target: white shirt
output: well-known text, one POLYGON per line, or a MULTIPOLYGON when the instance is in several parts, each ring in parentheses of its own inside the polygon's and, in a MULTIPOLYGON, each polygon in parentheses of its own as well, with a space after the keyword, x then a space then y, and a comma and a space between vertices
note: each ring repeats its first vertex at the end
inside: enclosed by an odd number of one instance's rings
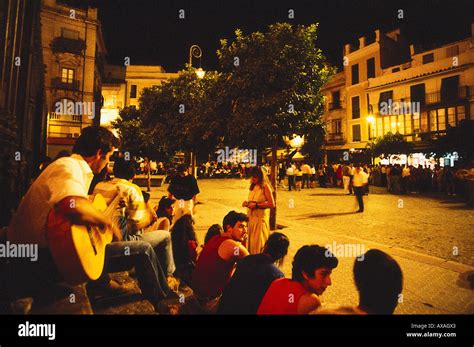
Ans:
POLYGON ((47 218, 50 211, 54 206, 68 196, 74 196, 88 198, 88 192, 90 184, 93 178, 93 172, 85 160, 80 155, 74 154, 69 157, 60 158, 49 165, 33 183, 22 200, 7 230, 7 236, 8 240, 15 243, 38 244, 38 247, 43 248, 47 247, 46 230, 47 218))
POLYGON ((353 186, 356 187, 360 187, 368 183, 368 175, 361 169, 357 174, 356 170, 354 173, 353 180, 353 186))

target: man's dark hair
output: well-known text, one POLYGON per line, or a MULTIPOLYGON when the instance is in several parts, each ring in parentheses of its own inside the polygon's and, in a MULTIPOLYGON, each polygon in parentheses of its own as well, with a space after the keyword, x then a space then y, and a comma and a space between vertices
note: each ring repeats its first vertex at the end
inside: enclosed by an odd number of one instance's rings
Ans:
POLYGON ((239 213, 235 211, 231 211, 224 217, 223 222, 223 229, 225 233, 227 231, 226 226, 229 225, 233 228, 237 222, 241 221, 241 222, 245 221, 249 221, 247 215, 243 213, 239 213))
POLYGON ((354 264, 353 271, 355 284, 359 292, 359 304, 360 308, 372 314, 392 314, 398 302, 398 295, 402 292, 403 282, 403 276, 402 271, 398 263, 389 255, 377 249, 372 249, 365 253, 363 260, 356 260, 354 264))
POLYGON ((136 173, 135 164, 133 160, 128 160, 128 161, 123 158, 117 158, 115 162, 114 161, 113 171, 114 175, 116 178, 120 178, 128 180, 134 177, 136 173))
POLYGON ((118 138, 114 136, 114 134, 107 129, 103 127, 97 126, 90 126, 83 129, 81 134, 77 140, 73 148, 73 152, 80 155, 84 157, 92 156, 96 154, 97 150, 101 149, 103 154, 104 155, 109 152, 115 147, 115 148, 119 147, 120 142, 118 138))
POLYGON ((278 232, 273 232, 269 237, 265 245, 264 249, 264 253, 269 254, 274 262, 275 262, 285 257, 288 251, 289 244, 289 240, 287 236, 283 234, 278 232))
POLYGON ((326 248, 316 245, 307 245, 300 248, 295 255, 292 266, 292 280, 300 282, 304 282, 303 271, 312 279, 314 276, 315 269, 322 268, 333 269, 337 267, 338 263, 338 259, 326 248))
POLYGON ((187 164, 179 164, 177 167, 177 173, 180 174, 188 171, 189 169, 189 165, 187 164))

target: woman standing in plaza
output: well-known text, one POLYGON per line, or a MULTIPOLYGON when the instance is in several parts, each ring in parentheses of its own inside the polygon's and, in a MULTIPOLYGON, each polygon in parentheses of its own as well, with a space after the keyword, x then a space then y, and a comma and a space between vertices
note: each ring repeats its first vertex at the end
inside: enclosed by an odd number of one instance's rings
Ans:
POLYGON ((270 233, 270 209, 275 206, 272 190, 268 177, 261 167, 253 167, 250 172, 251 178, 251 182, 248 200, 243 202, 242 206, 248 208, 248 215, 249 219, 248 224, 248 235, 246 247, 251 254, 256 254, 261 253, 270 233))

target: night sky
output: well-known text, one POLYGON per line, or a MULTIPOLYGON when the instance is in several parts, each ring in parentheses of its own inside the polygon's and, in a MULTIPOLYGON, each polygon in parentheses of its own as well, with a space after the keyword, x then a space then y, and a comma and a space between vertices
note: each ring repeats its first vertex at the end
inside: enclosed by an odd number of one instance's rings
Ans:
POLYGON ((98 7, 108 53, 108 63, 123 64, 124 57, 130 57, 132 65, 148 64, 153 65, 162 65, 168 73, 182 69, 188 60, 189 48, 192 44, 197 44, 203 49, 202 68, 207 69, 219 69, 216 54, 221 38, 233 38, 234 29, 239 28, 246 34, 259 30, 263 32, 272 22, 285 21, 296 24, 320 23, 317 44, 331 63, 340 67, 342 63, 342 51, 344 43, 357 42, 360 36, 373 35, 373 31, 378 28, 384 31, 402 27, 410 43, 421 44, 443 43, 466 37, 470 34, 470 24, 474 19, 474 1, 470 0, 445 1, 433 0, 392 1, 356 0, 289 0, 285 1, 249 0, 178 1, 146 0, 68 0, 72 3, 90 4, 98 7), (178 9, 185 9, 185 20, 178 18, 178 9), (288 19, 288 9, 295 10, 295 20, 288 19), (398 19, 398 9, 403 9, 404 19, 398 19))

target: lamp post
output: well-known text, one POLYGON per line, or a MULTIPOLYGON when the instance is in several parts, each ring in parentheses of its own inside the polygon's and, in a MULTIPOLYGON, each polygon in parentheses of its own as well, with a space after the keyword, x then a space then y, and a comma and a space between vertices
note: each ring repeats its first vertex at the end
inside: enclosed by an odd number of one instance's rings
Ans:
POLYGON ((192 61, 193 57, 199 59, 199 67, 196 71, 196 74, 198 78, 202 79, 205 75, 205 71, 201 68, 201 64, 202 50, 198 45, 192 45, 189 50, 189 68, 193 67, 192 66, 192 61))
MULTIPOLYGON (((203 78, 205 74, 205 71, 201 68, 201 64, 202 50, 198 45, 192 45, 189 50, 189 63, 188 68, 191 69, 192 67, 192 63, 193 57, 199 59, 199 67, 196 71, 196 74, 199 79, 203 78)), ((190 158, 192 174, 195 177, 197 177, 196 166, 196 156, 194 151, 190 151, 190 158)))

